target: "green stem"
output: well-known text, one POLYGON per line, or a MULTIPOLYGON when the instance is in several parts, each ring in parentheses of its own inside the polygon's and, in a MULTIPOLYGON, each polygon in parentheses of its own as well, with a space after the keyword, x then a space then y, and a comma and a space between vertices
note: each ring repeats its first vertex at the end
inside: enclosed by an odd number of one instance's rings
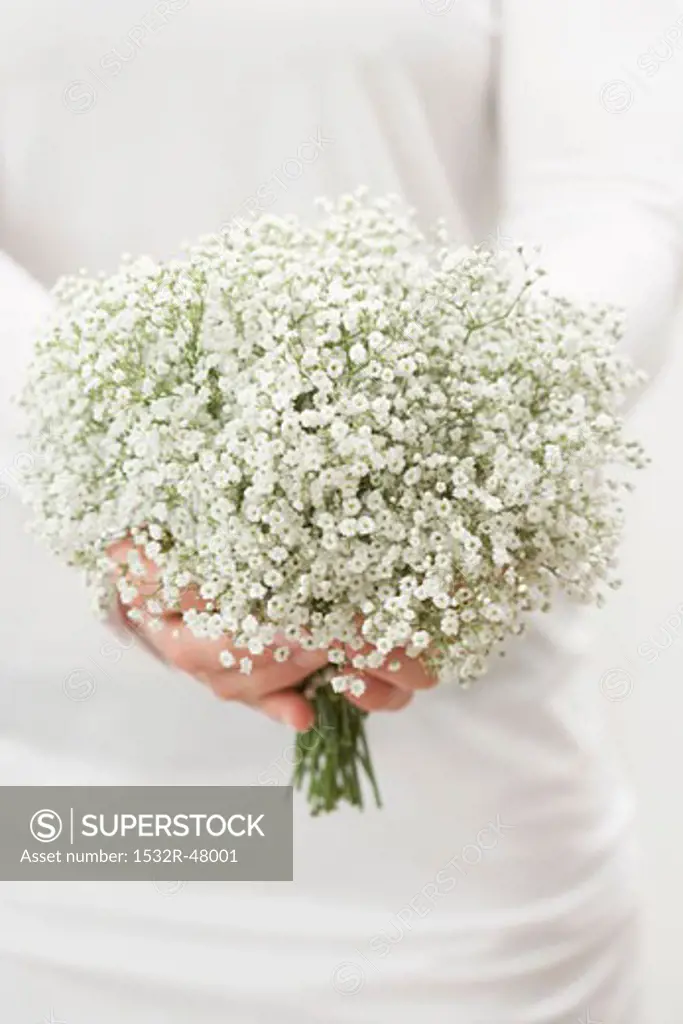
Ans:
POLYGON ((315 710, 315 723, 308 731, 297 735, 296 758, 292 783, 299 791, 306 786, 311 815, 333 812, 343 801, 360 808, 364 807, 361 780, 361 768, 370 784, 376 805, 381 808, 381 798, 371 759, 364 724, 367 713, 349 702, 343 695, 335 692, 330 685, 330 679, 339 671, 331 666, 314 673, 302 686, 302 690, 312 693, 310 698, 315 710))

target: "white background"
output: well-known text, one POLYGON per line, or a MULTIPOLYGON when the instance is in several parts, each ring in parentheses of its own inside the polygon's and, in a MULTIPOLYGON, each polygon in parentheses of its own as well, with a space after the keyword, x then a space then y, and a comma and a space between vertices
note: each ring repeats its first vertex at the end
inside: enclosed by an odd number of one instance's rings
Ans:
POLYGON ((638 488, 630 509, 627 539, 622 563, 624 586, 612 599, 605 613, 605 636, 596 665, 596 685, 602 687, 637 792, 644 859, 643 872, 647 933, 647 972, 650 1006, 646 1020, 661 1024, 679 1024, 683 1019, 683 965, 681 961, 683 890, 680 867, 683 853, 683 807, 680 795, 683 773, 683 519, 681 508, 683 490, 683 319, 677 334, 675 360, 654 385, 632 418, 635 433, 646 443, 654 465, 637 477, 638 488))

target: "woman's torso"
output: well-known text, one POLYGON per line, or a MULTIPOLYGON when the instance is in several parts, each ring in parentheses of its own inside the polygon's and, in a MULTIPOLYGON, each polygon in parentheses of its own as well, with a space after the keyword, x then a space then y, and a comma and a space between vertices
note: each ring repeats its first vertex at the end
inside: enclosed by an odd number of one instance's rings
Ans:
POLYGON ((172 252, 186 238, 214 230, 258 207, 275 212, 309 212, 312 197, 349 190, 362 183, 377 191, 401 191, 427 221, 446 215, 459 232, 470 231, 479 237, 491 220, 496 163, 493 151, 495 30, 492 0, 303 0, 218 3, 214 0, 168 0, 155 6, 147 0, 129 0, 112 6, 68 0, 57 9, 45 2, 17 8, 5 4, 0 62, 0 139, 5 164, 1 192, 3 244, 47 282, 66 269, 113 267, 122 251, 172 252))
MULTIPOLYGON (((111 270, 122 251, 169 254, 185 240, 260 212, 309 212, 312 198, 363 185, 404 194, 426 223, 445 215, 458 239, 482 239, 495 230, 495 88, 497 44, 494 5, 486 0, 383 0, 216 3, 206 0, 107 5, 42 0, 26 8, 4 7, 0 74, 1 244, 45 283, 78 267, 111 270)), ((189 886, 166 904, 151 887, 3 888, 9 904, 51 904, 54 921, 64 920, 64 903, 92 903, 94 936, 115 911, 146 919, 147 962, 163 973, 164 928, 203 929, 199 945, 217 935, 232 957, 253 955, 280 971, 282 994, 311 978, 328 979, 337 961, 376 957, 365 969, 369 991, 377 969, 381 985, 420 975, 421 957, 433 985, 455 984, 481 1006, 488 967, 508 972, 541 922, 572 920, 559 959, 576 957, 587 929, 606 926, 603 906, 619 900, 621 869, 611 867, 629 812, 599 729, 597 681, 588 677, 583 656, 588 642, 583 615, 566 606, 533 628, 481 685, 468 692, 445 688, 422 695, 401 715, 375 717, 371 730, 387 807, 382 811, 312 822, 298 804, 294 886, 189 886), (397 926, 395 918, 455 857, 457 884, 397 926), (370 952, 372 938, 404 931, 388 959, 370 952)), ((94 623, 77 582, 20 534, 23 515, 11 497, 0 508, 12 586, 0 611, 3 721, 0 748, 1 781, 285 783, 292 743, 283 729, 243 708, 219 704, 188 678, 173 674, 94 623)), ((72 957, 98 956, 74 936, 72 957)), ((214 970, 185 955, 183 971, 214 970)), ((526 1006, 523 990, 508 1000, 526 1006)))

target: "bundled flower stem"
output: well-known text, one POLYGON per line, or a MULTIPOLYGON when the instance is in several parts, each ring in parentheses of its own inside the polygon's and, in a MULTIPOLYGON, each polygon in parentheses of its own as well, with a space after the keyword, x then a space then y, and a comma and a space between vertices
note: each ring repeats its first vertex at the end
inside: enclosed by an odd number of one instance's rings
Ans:
POLYGON ((377 807, 381 807, 381 799, 373 767, 364 724, 367 713, 351 703, 329 685, 335 671, 326 667, 309 678, 304 691, 312 702, 315 710, 315 723, 311 729, 297 736, 296 758, 292 782, 300 790, 308 783, 307 796, 312 815, 334 810, 342 800, 359 808, 363 808, 363 779, 370 783, 377 807))

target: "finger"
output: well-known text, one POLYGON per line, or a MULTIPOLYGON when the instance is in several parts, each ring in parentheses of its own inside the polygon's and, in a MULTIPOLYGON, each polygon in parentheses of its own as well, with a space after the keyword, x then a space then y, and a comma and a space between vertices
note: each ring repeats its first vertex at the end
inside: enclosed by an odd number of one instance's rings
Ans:
MULTIPOLYGON (((388 655, 383 666, 376 668, 369 668, 363 669, 363 673, 373 678, 387 682, 400 689, 411 691, 432 688, 437 682, 437 677, 426 668, 421 658, 409 658, 403 649, 396 649, 388 655), (393 664, 398 664, 398 671, 393 671, 388 667, 393 664)), ((373 648, 369 646, 362 653, 369 653, 373 648)))
POLYGON ((126 536, 115 541, 110 544, 107 549, 107 554, 111 559, 122 567, 126 567, 128 555, 135 547, 130 537, 126 536))
MULTIPOLYGON (((139 590, 138 595, 128 603, 130 607, 142 607, 146 598, 158 593, 161 576, 160 568, 146 556, 143 548, 134 544, 128 537, 112 544, 108 549, 108 554, 118 565, 117 574, 125 578, 139 590), (141 576, 132 572, 128 559, 129 554, 135 550, 144 572, 141 576)), ((200 611, 206 610, 208 602, 200 596, 198 588, 194 583, 181 592, 176 608, 162 611, 162 615, 175 615, 178 611, 182 613, 192 609, 200 611)))
POLYGON ((125 603, 129 607, 142 607, 146 599, 156 594, 159 589, 161 574, 159 567, 150 559, 146 556, 142 548, 137 546, 127 537, 113 543, 107 550, 107 554, 116 564, 115 574, 120 578, 124 578, 137 589, 138 593, 132 600, 125 603), (134 551, 137 555, 137 559, 142 569, 142 574, 134 573, 130 564, 129 557, 134 551))
POLYGON ((244 700, 250 703, 274 691, 288 688, 302 682, 327 662, 326 651, 306 651, 299 647, 292 647, 290 658, 284 662, 276 662, 271 649, 258 656, 249 655, 248 651, 234 647, 227 638, 213 639, 195 637, 180 616, 164 618, 159 624, 161 628, 152 628, 151 619, 145 611, 141 611, 141 621, 136 622, 136 628, 165 661, 208 685, 223 699, 244 700), (228 651, 235 660, 235 668, 226 668, 221 666, 220 653, 228 651), (248 657, 252 665, 250 674, 241 671, 240 661, 248 657))
POLYGON ((254 668, 259 668, 272 662, 272 656, 269 652, 256 656, 235 647, 228 637, 213 639, 195 636, 179 614, 170 614, 161 619, 152 615, 144 608, 136 610, 133 620, 136 629, 158 650, 161 656, 182 670, 198 676, 202 673, 230 672, 231 668, 223 665, 219 656, 224 652, 230 653, 237 667, 241 659, 248 656, 254 668))
POLYGON ((125 605, 118 597, 115 606, 116 612, 124 624, 126 628, 132 632, 142 646, 157 659, 165 663, 165 660, 155 644, 151 642, 149 637, 150 631, 140 628, 140 624, 132 620, 127 616, 131 606, 125 605))
POLYGON ((311 703, 299 692, 293 689, 286 689, 266 695, 253 706, 275 719, 299 731, 306 731, 314 725, 315 719, 315 712, 311 703))
POLYGON ((249 704, 253 704, 272 694, 293 688, 302 689, 307 679, 314 674, 320 666, 319 662, 310 661, 311 654, 307 653, 299 663, 293 656, 288 662, 280 663, 273 660, 268 664, 247 674, 238 669, 228 670, 189 671, 213 689, 216 695, 225 700, 239 700, 249 704))
POLYGON ((200 596, 198 589, 194 584, 181 592, 178 604, 178 610, 182 613, 194 609, 194 610, 203 611, 207 609, 207 601, 200 596))
POLYGON ((107 549, 108 555, 124 573, 131 575, 130 560, 130 555, 134 552, 145 571, 143 575, 134 574, 135 579, 148 579, 158 581, 160 574, 158 566, 146 555, 143 548, 135 544, 130 537, 126 536, 112 543, 107 549))
POLYGON ((357 697, 347 692, 344 695, 350 702, 366 711, 397 710, 406 706, 412 699, 412 692, 400 689, 388 683, 362 673, 361 677, 367 686, 364 693, 357 697))

